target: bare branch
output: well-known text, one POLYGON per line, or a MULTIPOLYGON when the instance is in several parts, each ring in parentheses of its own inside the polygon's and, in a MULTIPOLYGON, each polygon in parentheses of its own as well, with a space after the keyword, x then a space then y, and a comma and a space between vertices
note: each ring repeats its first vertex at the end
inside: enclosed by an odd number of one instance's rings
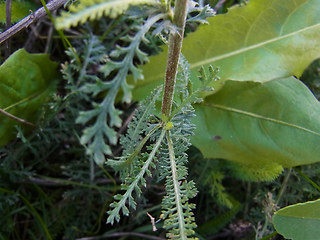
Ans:
POLYGON ((11 5, 11 0, 7 0, 6 3, 6 28, 9 28, 11 25, 11 9, 12 3, 11 5))
POLYGON ((34 127, 35 126, 34 124, 27 121, 23 119, 17 117, 11 114, 0 108, 0 113, 4 114, 5 115, 10 118, 11 118, 20 122, 34 127))
MULTIPOLYGON (((9 29, 11 26, 11 12, 12 4, 11 0, 6 0, 6 29, 9 29)), ((6 42, 5 55, 5 59, 9 57, 11 49, 11 42, 10 40, 6 42)))
MULTIPOLYGON (((23 29, 28 27, 31 24, 37 21, 46 15, 46 12, 43 6, 37 10, 38 11, 33 12, 29 15, 8 29, 2 33, 0 35, 0 44, 2 43, 23 29)), ((51 0, 47 5, 47 7, 50 12, 58 9, 59 8, 69 0, 51 0)))
POLYGON ((152 215, 147 212, 147 214, 149 217, 150 218, 153 229, 153 231, 157 231, 157 229, 155 225, 155 219, 156 218, 152 217, 152 215))

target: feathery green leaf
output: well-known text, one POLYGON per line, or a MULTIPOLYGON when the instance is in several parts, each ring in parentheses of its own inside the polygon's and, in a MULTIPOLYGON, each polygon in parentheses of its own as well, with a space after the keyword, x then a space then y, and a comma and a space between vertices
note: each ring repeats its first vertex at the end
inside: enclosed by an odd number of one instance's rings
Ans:
POLYGON ((127 200, 129 200, 129 207, 135 209, 136 203, 132 195, 133 191, 137 191, 136 192, 138 196, 142 193, 139 185, 146 185, 143 179, 151 164, 152 160, 155 160, 155 156, 160 146, 165 135, 165 130, 162 131, 150 154, 145 154, 144 161, 140 161, 140 168, 134 177, 128 178, 126 180, 126 188, 122 189, 126 191, 121 197, 117 195, 117 201, 109 206, 113 209, 108 211, 109 216, 106 222, 113 224, 114 220, 119 221, 120 217, 120 210, 125 215, 129 215, 129 211, 126 205, 127 200))
POLYGON ((149 5, 160 6, 160 2, 156 0, 81 0, 75 4, 70 6, 69 11, 71 12, 63 12, 61 16, 57 18, 56 25, 57 29, 67 29, 73 26, 84 23, 89 20, 93 20, 103 17, 101 16, 106 16, 111 18, 115 18, 125 12, 130 6, 139 5, 149 5))

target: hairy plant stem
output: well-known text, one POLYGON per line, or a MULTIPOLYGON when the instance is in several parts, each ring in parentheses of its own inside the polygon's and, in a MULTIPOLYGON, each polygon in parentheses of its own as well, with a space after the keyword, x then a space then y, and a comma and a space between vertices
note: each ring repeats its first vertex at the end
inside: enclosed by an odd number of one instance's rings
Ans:
POLYGON ((171 111, 174 92, 177 71, 178 67, 178 63, 182 45, 183 38, 186 19, 187 11, 187 6, 188 0, 176 0, 175 5, 173 22, 178 30, 170 34, 169 39, 168 54, 166 71, 165 76, 165 81, 163 98, 162 105, 162 114, 169 118, 171 111))

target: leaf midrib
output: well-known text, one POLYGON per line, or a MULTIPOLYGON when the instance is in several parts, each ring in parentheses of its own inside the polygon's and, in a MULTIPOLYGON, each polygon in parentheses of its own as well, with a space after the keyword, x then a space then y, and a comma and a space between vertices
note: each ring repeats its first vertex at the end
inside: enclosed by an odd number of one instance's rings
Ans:
POLYGON ((307 216, 299 216, 289 215, 285 215, 278 213, 280 214, 275 214, 278 216, 284 217, 286 218, 299 219, 308 220, 312 220, 319 221, 320 223, 320 217, 316 217, 312 216, 313 217, 307 216))
POLYGON ((274 42, 282 40, 293 36, 303 32, 308 31, 314 28, 320 27, 320 23, 317 23, 317 24, 310 26, 304 28, 290 33, 285 35, 276 37, 253 45, 241 48, 231 52, 203 60, 204 61, 199 61, 190 65, 190 69, 191 69, 204 65, 220 60, 226 58, 230 57, 258 48, 274 42))
POLYGON ((268 117, 258 114, 254 113, 239 109, 234 108, 212 103, 205 102, 200 105, 202 105, 219 109, 225 111, 232 112, 244 115, 251 117, 260 119, 289 127, 295 128, 309 133, 313 134, 317 136, 320 136, 320 133, 314 131, 304 127, 294 124, 286 122, 281 120, 268 117))
MULTIPOLYGON (((271 43, 281 40, 285 39, 303 32, 311 30, 314 28, 320 27, 320 23, 316 24, 291 33, 281 36, 264 41, 250 46, 244 47, 234 51, 207 59, 193 63, 190 64, 190 70, 194 70, 193 69, 210 63, 211 64, 216 61, 220 60, 237 55, 243 53, 247 51, 253 50, 271 43)), ((161 72, 160 74, 154 74, 150 77, 149 78, 148 82, 154 82, 154 79, 160 79, 164 76, 161 72)), ((138 85, 135 87, 137 88, 140 86, 138 85)))

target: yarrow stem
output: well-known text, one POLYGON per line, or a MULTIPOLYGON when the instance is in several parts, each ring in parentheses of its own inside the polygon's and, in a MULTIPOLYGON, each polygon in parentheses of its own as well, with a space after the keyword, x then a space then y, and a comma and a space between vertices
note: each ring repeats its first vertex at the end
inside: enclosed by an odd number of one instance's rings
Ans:
POLYGON ((164 91, 162 105, 162 114, 168 117, 170 116, 172 105, 174 91, 175 85, 178 66, 179 58, 182 46, 183 37, 187 13, 187 6, 188 0, 178 0, 175 2, 175 6, 173 22, 176 26, 178 30, 170 34, 169 39, 167 65, 165 77, 164 91))

